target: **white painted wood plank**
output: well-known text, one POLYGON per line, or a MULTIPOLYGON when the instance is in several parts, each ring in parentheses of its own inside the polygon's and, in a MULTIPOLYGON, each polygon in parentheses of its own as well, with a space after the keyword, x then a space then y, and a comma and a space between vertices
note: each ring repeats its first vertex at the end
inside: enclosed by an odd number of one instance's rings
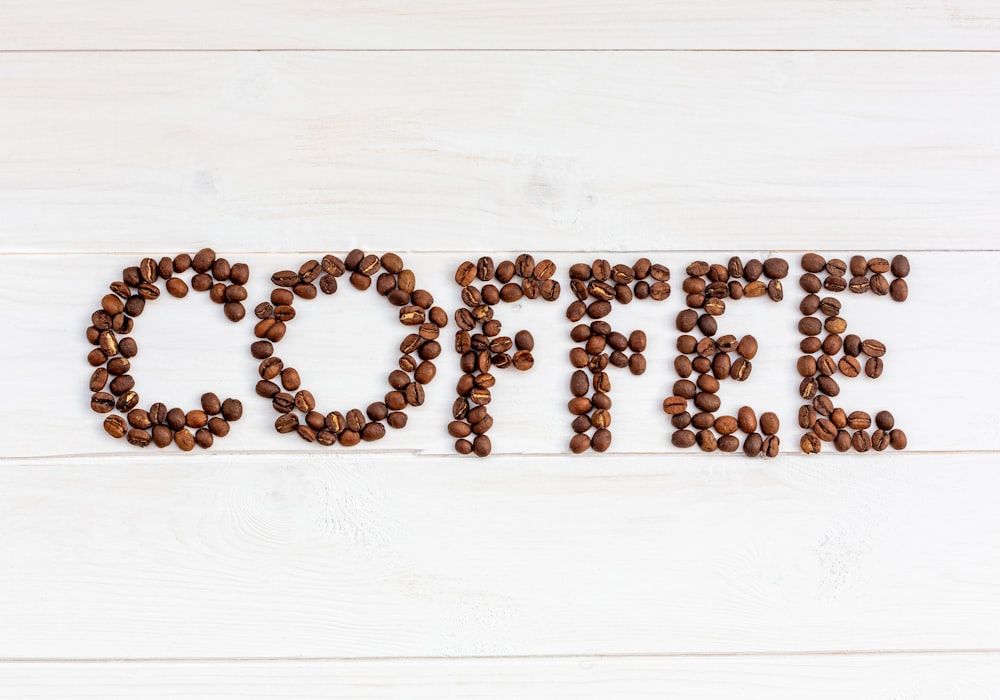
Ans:
MULTIPOLYGON (((974 271, 1000 266, 998 253, 911 253, 910 298, 903 304, 872 295, 839 294, 849 331, 883 340, 889 350, 882 378, 839 379, 843 391, 835 402, 847 410, 891 411, 908 435, 910 451, 999 450, 1000 442, 993 399, 1000 388, 1000 374, 990 342, 968 344, 959 354, 952 336, 999 314, 1000 302, 991 291, 992 277, 974 271), (975 299, 975 304, 957 303, 948 270, 965 270, 962 299, 975 299)), ((0 410, 5 432, 2 457, 102 454, 138 458, 137 448, 108 438, 101 426, 104 417, 90 410, 88 343, 83 334, 110 281, 140 256, 104 255, 0 256, 0 321, 22 333, 30 353, 11 358, 28 369, 6 374, 7 395, 25 400, 6 402, 0 410), (37 282, 40 276, 71 294, 37 282)), ((148 305, 132 334, 141 348, 131 365, 144 409, 157 401, 191 410, 205 390, 242 399, 245 417, 212 450, 224 452, 328 450, 274 430, 271 402, 254 394, 258 366, 249 353, 254 317, 234 326, 204 294, 191 293, 184 301, 166 296, 148 305)), ((390 390, 385 378, 395 368, 404 334, 395 310, 372 291, 364 294, 343 283, 336 296, 297 302, 298 315, 275 353, 299 371, 323 413, 367 406, 390 390)), ((573 262, 593 260, 593 254, 553 254, 565 292, 556 303, 528 302, 496 308, 508 335, 526 327, 535 335, 535 366, 530 372, 498 371, 490 411, 496 420, 491 435, 496 453, 565 454, 572 434, 568 409, 571 341, 565 310, 571 299, 566 271, 573 262)), ((779 414, 785 452, 797 454, 801 431, 797 425, 799 376, 794 365, 799 356, 799 255, 790 253, 791 269, 785 301, 777 305, 764 298, 730 303, 719 333, 754 334, 762 344, 749 382, 724 382, 720 415, 736 413, 742 404, 779 414)), ((648 371, 640 378, 618 369, 612 375, 614 453, 690 454, 669 445, 670 425, 660 406, 676 380, 676 314, 683 306, 682 293, 661 303, 637 301, 617 308, 608 319, 619 330, 646 329, 648 371)), ((409 410, 410 424, 382 440, 350 449, 359 452, 394 450, 415 454, 453 454, 453 439, 446 433, 460 371, 453 347, 454 321, 441 336, 444 348, 424 406, 409 410)), ((461 304, 453 278, 458 262, 489 251, 407 254, 403 260, 450 314, 461 304)), ((251 265, 249 309, 269 296, 271 272, 298 267, 314 253, 230 255, 251 265)), ((725 263, 729 256, 700 253, 650 253, 672 268, 678 292, 688 262, 702 258, 725 263)), ((608 253, 630 263, 643 253, 608 253)), ((743 258, 766 257, 767 251, 742 251, 743 258)), ((830 450, 820 460, 848 458, 830 450)))
POLYGON ((272 0, 252 3, 218 0, 208 4, 185 0, 168 3, 133 3, 122 0, 92 0, 84 4, 63 0, 31 2, 0 1, 4 27, 0 35, 0 50, 85 49, 374 49, 471 48, 612 49, 997 49, 1000 44, 1000 11, 988 0, 955 0, 945 3, 881 0, 864 4, 822 0, 805 3, 790 0, 673 0, 669 2, 551 0, 542 4, 517 0, 482 0, 478 2, 380 0, 358 3, 341 0, 317 4, 303 0, 272 0))
POLYGON ((381 249, 465 249, 478 247, 578 249, 799 249, 808 247, 993 248, 1000 218, 999 54, 793 53, 224 53, 10 54, 0 59, 0 238, 6 251, 121 251, 165 244, 193 248, 206 241, 227 250, 318 249, 335 242, 381 249))
POLYGON ((685 461, 636 456, 595 459, 502 457, 474 464, 454 458, 410 459, 400 455, 304 456, 280 454, 265 456, 29 461, 0 468, 1 658, 184 658, 433 656, 950 649, 1000 648, 1000 513, 995 504, 1000 478, 995 455, 892 455, 847 463, 794 459, 762 463, 718 458, 685 461))
POLYGON ((430 698, 621 698, 682 697, 694 700, 729 697, 751 700, 796 700, 805 696, 819 700, 839 700, 846 698, 937 700, 944 698, 992 698, 1000 694, 1000 661, 995 653, 951 655, 937 654, 853 656, 627 658, 400 660, 313 662, 169 663, 9 663, 0 665, 0 697, 21 699, 36 698, 240 698, 430 698))

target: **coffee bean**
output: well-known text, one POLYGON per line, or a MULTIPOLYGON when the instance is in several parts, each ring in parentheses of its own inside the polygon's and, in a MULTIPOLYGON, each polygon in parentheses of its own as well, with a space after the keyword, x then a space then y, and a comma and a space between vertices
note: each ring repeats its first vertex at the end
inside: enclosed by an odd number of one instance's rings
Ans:
POLYGON ((799 358, 796 364, 796 367, 799 374, 804 377, 812 377, 817 372, 817 364, 815 358, 810 355, 804 355, 799 358))
POLYGON ((131 358, 138 354, 138 347, 134 338, 126 337, 118 341, 118 351, 124 358, 131 358))
POLYGON ((207 449, 211 447, 214 441, 214 437, 211 431, 206 428, 199 428, 195 434, 195 443, 203 449, 207 449))
POLYGON ((798 329, 802 335, 813 336, 819 335, 823 330, 823 324, 817 317, 807 316, 799 320, 798 329))
POLYGON ((113 377, 109 385, 109 390, 118 397, 133 389, 135 384, 134 379, 131 375, 123 374, 122 375, 113 377))
POLYGON ((220 413, 221 409, 221 402, 218 396, 215 393, 210 392, 202 394, 200 401, 202 408, 207 415, 214 415, 220 413))
POLYGON ((852 277, 848 283, 848 289, 853 293, 858 294, 867 292, 870 288, 871 284, 867 277, 862 275, 852 277))
POLYGON ((836 438, 838 430, 835 424, 828 418, 818 418, 813 427, 813 431, 820 440, 831 442, 836 438))
POLYGON ((204 410, 194 409, 187 412, 185 416, 185 422, 188 427, 195 428, 200 428, 205 426, 208 420, 208 416, 204 410))
POLYGON ((148 446, 151 441, 150 433, 145 430, 134 428, 128 431, 126 435, 126 440, 132 445, 143 448, 148 446))
POLYGON ((852 447, 858 452, 864 453, 871 449, 872 445, 871 436, 864 430, 859 430, 854 432, 851 438, 852 447))
POLYGON ((761 454, 763 447, 763 437, 758 433, 749 434, 744 441, 743 448, 745 454, 750 457, 756 457, 761 454))
POLYGON ((894 424, 894 418, 891 412, 883 410, 878 412, 875 417, 875 422, 878 428, 887 431, 893 430, 894 424))
POLYGON ((855 411, 848 415, 847 426, 853 430, 865 430, 869 428, 872 422, 869 414, 863 411, 855 411))
POLYGON ((752 368, 752 363, 743 357, 740 357, 732 362, 730 373, 730 377, 738 381, 744 381, 749 378, 752 368))
POLYGON ((628 360, 628 365, 630 372, 634 375, 642 375, 646 370, 647 365, 645 357, 640 353, 633 353, 628 360))
POLYGON ((824 257, 812 252, 804 254, 801 259, 801 265, 803 269, 809 272, 816 273, 825 269, 826 261, 824 257))
POLYGON ((828 317, 824 323, 824 328, 828 333, 835 334, 841 334, 847 329, 847 321, 840 316, 828 317))
POLYGON ((840 360, 837 365, 841 373, 848 377, 855 377, 859 375, 861 371, 860 363, 855 357, 848 355, 844 355, 840 360))
POLYGON ((739 428, 737 418, 732 416, 719 416, 714 423, 714 427, 720 435, 729 435, 735 433, 739 428))
POLYGON ((846 355, 857 356, 861 353, 862 343, 860 337, 854 334, 849 334, 843 338, 843 349, 846 355))
MULTIPOLYGON (((193 258, 191 265, 194 270, 199 273, 205 273, 210 270, 216 258, 216 252, 210 248, 203 248, 197 252, 193 258)), ((176 268, 176 260, 175 265, 176 268)))
POLYGON ((226 421, 233 422, 240 420, 243 413, 243 408, 240 400, 233 398, 227 398, 222 402, 221 409, 221 415, 226 421))
POLYGON ((485 457, 489 455, 492 449, 491 442, 488 436, 484 435, 479 435, 472 441, 473 451, 478 457, 485 457))
POLYGON ((770 258, 763 262, 764 274, 773 280, 783 279, 787 276, 788 270, 788 265, 787 261, 781 258, 770 258))
POLYGON ((880 341, 872 339, 867 339, 862 342, 861 347, 862 352, 870 357, 880 357, 884 356, 886 349, 885 345, 880 341))
POLYGON ((767 293, 770 299, 775 302, 780 302, 783 298, 783 287, 781 282, 776 279, 772 279, 767 286, 767 293))
POLYGON ((137 295, 133 295, 125 302, 125 313, 133 317, 139 316, 143 312, 146 300, 141 296, 137 295))
POLYGON ((857 276, 861 276, 866 274, 868 270, 867 264, 868 266, 867 259, 863 256, 859 255, 855 255, 850 258, 849 269, 852 275, 857 276))
POLYGON ((839 452, 845 452, 851 448, 851 435, 847 430, 839 430, 835 439, 834 440, 834 447, 839 452))
POLYGON ((837 276, 844 276, 848 269, 847 264, 842 260, 838 258, 834 258, 827 261, 825 268, 830 275, 837 276))
POLYGON ((824 339, 820 348, 824 354, 833 356, 840 352, 843 342, 840 336, 836 334, 831 334, 824 339))
POLYGON ((814 432, 807 432, 800 438, 800 445, 801 451, 805 454, 817 454, 821 451, 822 445, 820 438, 814 432))
POLYGON ((900 278, 893 280, 889 288, 889 292, 893 301, 902 302, 906 300, 908 296, 908 286, 905 280, 900 278))
POLYGON ((838 276, 829 276, 824 281, 823 285, 826 290, 837 293, 845 291, 848 287, 848 282, 844 277, 838 276))
POLYGON ((799 395, 804 399, 811 399, 816 395, 819 389, 817 380, 813 377, 806 377, 801 380, 799 387, 799 395))
POLYGON ((153 426, 151 431, 152 441, 157 448, 164 448, 170 445, 173 441, 173 432, 165 425, 158 424, 153 426))
POLYGON ((215 416, 209 419, 207 426, 214 436, 225 437, 230 432, 230 426, 228 422, 222 418, 215 416))
POLYGON ((812 273, 805 273, 800 278, 800 287, 808 293, 814 293, 819 292, 822 288, 822 282, 819 277, 812 273))
POLYGON ((824 394, 828 396, 835 396, 839 395, 839 386, 835 379, 831 376, 820 375, 816 379, 819 390, 824 394))
POLYGON ((799 306, 800 312, 805 316, 809 316, 815 313, 820 307, 820 298, 814 294, 809 294, 802 298, 799 306))
POLYGON ((906 277, 910 271, 910 263, 905 255, 900 254, 893 257, 890 267, 892 274, 899 278, 906 277))
POLYGON ((227 319, 233 322, 239 322, 245 317, 246 313, 245 307, 239 302, 231 301, 224 304, 224 313, 227 319))
POLYGON ((174 432, 174 443, 183 451, 191 451, 196 444, 194 435, 187 429, 182 429, 174 432))
POLYGON ((773 435, 777 433, 780 425, 777 415, 772 412, 766 412, 760 415, 760 427, 764 435, 773 435))
POLYGON ((721 399, 715 394, 704 392, 700 392, 694 397, 694 405, 702 411, 709 413, 713 413, 719 409, 721 405, 721 399))
POLYGON ((871 440, 872 448, 878 451, 883 451, 889 447, 891 441, 889 433, 886 430, 878 429, 872 433, 871 440))
POLYGON ((671 415, 676 415, 685 412, 687 407, 687 398, 679 395, 676 395, 665 398, 663 402, 663 409, 666 414, 671 415))
POLYGON ((119 439, 125 436, 128 429, 125 421, 121 416, 115 415, 109 415, 103 422, 104 431, 113 438, 119 439))
POLYGON ((778 456, 780 449, 780 438, 776 435, 770 435, 763 440, 762 451, 765 457, 772 458, 778 456))
POLYGON ((890 292, 890 285, 887 279, 882 274, 876 274, 871 277, 869 284, 870 290, 878 296, 884 296, 890 292))
POLYGON ((744 286, 744 295, 748 298, 755 298, 760 297, 768 293, 768 286, 759 281, 753 281, 744 286))
POLYGON ((800 406, 798 417, 799 425, 801 428, 808 429, 812 428, 816 423, 818 419, 818 414, 814 407, 808 404, 800 406))
POLYGON ((696 441, 701 450, 705 452, 714 452, 717 448, 717 440, 714 434, 709 430, 700 430, 696 435, 696 441))

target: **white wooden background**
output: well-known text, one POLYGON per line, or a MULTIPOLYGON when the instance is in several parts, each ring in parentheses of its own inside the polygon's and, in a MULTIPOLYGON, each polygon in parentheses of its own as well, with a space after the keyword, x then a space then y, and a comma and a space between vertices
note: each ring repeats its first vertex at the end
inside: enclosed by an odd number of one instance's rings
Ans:
MULTIPOLYGON (((1000 698, 1000 481, 994 275, 1000 260, 1000 6, 991 0, 640 1, 318 2, 283 0, 145 3, 0 0, 0 317, 5 328, 0 479, 0 697, 381 697, 1000 698), (906 453, 804 457, 796 450, 797 293, 780 305, 740 303, 723 320, 735 332, 754 332, 763 344, 750 382, 723 390, 724 408, 749 403, 781 414, 785 453, 769 461, 674 450, 659 404, 671 385, 676 298, 617 309, 614 325, 648 330, 650 370, 643 378, 614 375, 615 444, 605 455, 570 456, 566 301, 501 309, 506 329, 532 328, 538 342, 534 371, 500 373, 493 406, 495 454, 485 461, 455 456, 444 429, 459 369, 449 351, 408 429, 351 451, 319 449, 269 431, 272 409, 254 395, 249 321, 233 327, 206 298, 157 301, 137 322, 136 374, 143 397, 191 406, 205 389, 242 397, 247 415, 211 452, 140 451, 106 439, 87 403, 84 327, 111 278, 142 255, 192 251, 206 244, 252 265, 251 301, 265 298, 269 273, 326 251, 397 250, 447 309, 458 299, 450 271, 466 256, 544 251, 561 265, 605 255, 617 261, 650 254, 680 274, 690 259, 781 254, 796 262, 802 250, 910 255, 910 301, 845 298, 851 328, 890 346, 882 380, 845 382, 843 397, 866 410, 891 409, 911 440, 906 453)), ((305 305, 282 347, 325 406, 363 405, 379 396, 400 335, 385 304, 349 289, 305 305)))

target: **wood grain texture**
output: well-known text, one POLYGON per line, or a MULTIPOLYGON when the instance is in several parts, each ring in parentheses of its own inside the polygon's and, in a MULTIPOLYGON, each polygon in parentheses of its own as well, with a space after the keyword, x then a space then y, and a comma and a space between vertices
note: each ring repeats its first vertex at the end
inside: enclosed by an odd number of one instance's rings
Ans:
POLYGON ((943 698, 992 698, 1000 694, 1000 660, 997 654, 935 654, 816 657, 811 656, 752 658, 619 658, 415 660, 311 662, 44 664, 0 664, 0 697, 16 699, 43 698, 211 698, 241 700, 273 698, 462 698, 474 700, 493 698, 647 698, 667 695, 700 700, 729 697, 757 700, 806 696, 819 700, 840 700, 848 696, 876 700, 939 700, 943 698))
MULTIPOLYGON (((885 373, 879 380, 838 378, 843 391, 834 401, 847 410, 890 410, 910 437, 910 451, 941 452, 1000 449, 992 401, 1000 386, 1000 376, 990 343, 972 343, 957 356, 953 339, 956 313, 973 313, 957 305, 947 270, 993 269, 1000 264, 998 253, 911 253, 910 298, 903 304, 872 295, 839 294, 849 332, 882 340, 888 348, 885 373)), ((19 329, 32 349, 28 371, 10 373, 6 380, 9 396, 57 396, 59 409, 44 414, 13 401, 0 408, 0 418, 8 429, 2 458, 105 454, 140 460, 136 447, 109 439, 101 427, 103 416, 91 412, 85 330, 109 283, 139 255, 0 256, 0 321, 19 329), (41 276, 60 281, 59 289, 74 290, 67 296, 35 281, 41 276), (25 316, 23 309, 41 310, 25 316)), ((143 408, 157 401, 187 409, 198 407, 201 394, 209 390, 244 401, 244 417, 212 450, 231 453, 343 451, 338 445, 328 449, 274 431, 272 404, 254 393, 258 362, 250 356, 254 316, 234 326, 204 294, 192 293, 183 301, 164 295, 137 318, 134 336, 140 349, 131 367, 143 408)), ((335 296, 296 302, 297 316, 275 353, 299 371, 323 413, 366 407, 390 390, 385 377, 397 366, 400 342, 408 331, 398 323, 396 310, 372 290, 363 294, 345 283, 335 296)), ((509 336, 526 327, 535 335, 535 366, 530 372, 498 371, 490 411, 497 421, 490 432, 496 454, 566 454, 571 436, 569 402, 571 327, 564 310, 572 299, 566 275, 570 264, 603 255, 591 254, 553 254, 565 292, 556 303, 537 301, 497 306, 497 316, 509 336)), ((626 334, 639 327, 648 332, 647 372, 639 378, 622 369, 612 372, 614 454, 655 453, 698 460, 700 455, 669 445, 672 428, 660 405, 679 378, 672 365, 676 350, 675 317, 684 306, 680 286, 686 265, 697 259, 726 262, 730 253, 648 253, 673 269, 676 293, 664 302, 638 301, 617 308, 608 319, 626 334)), ((754 334, 762 346, 748 382, 723 382, 719 415, 735 415, 741 405, 777 412, 782 421, 784 451, 797 454, 801 431, 797 424, 799 335, 799 254, 786 254, 791 263, 784 302, 776 304, 765 298, 732 302, 720 322, 720 333, 754 334)), ((391 450, 412 454, 453 454, 453 439, 446 432, 460 372, 452 320, 442 335, 443 352, 423 406, 411 408, 408 428, 350 450, 369 453, 391 450)), ((487 251, 407 254, 404 260, 450 315, 462 305, 453 276, 458 263, 487 251)), ((269 297, 271 272, 298 266, 317 254, 316 253, 228 255, 251 264, 249 308, 269 297)), ((1000 309, 989 275, 971 274, 963 286, 964 299, 977 299, 979 317, 994 318, 1000 309)), ((608 254, 614 262, 633 262, 643 251, 608 254)), ((743 258, 764 257, 767 251, 742 251, 743 258)), ((829 449, 820 459, 847 459, 829 449)))
POLYGON ((728 459, 664 460, 657 456, 609 456, 591 459, 499 457, 483 463, 436 457, 414 459, 388 453, 377 455, 254 455, 24 461, 0 468, 1 658, 337 657, 632 654, 1000 648, 1000 514, 994 504, 1000 478, 994 455, 939 456, 890 455, 837 463, 796 458, 762 463, 728 459))
POLYGON ((595 0, 551 0, 542 4, 520 0, 483 0, 478 2, 381 0, 361 3, 339 0, 319 4, 305 0, 267 0, 252 3, 218 0, 208 4, 187 0, 152 5, 116 0, 92 0, 86 4, 65 0, 23 1, 3 0, 0 5, 5 27, 0 34, 0 50, 185 49, 816 49, 941 49, 1000 49, 1000 11, 990 0, 951 0, 945 3, 884 0, 863 3, 822 0, 804 3, 787 0, 757 0, 751 3, 728 0, 677 0, 655 3, 633 0, 611 3, 595 0))
POLYGON ((465 250, 473 240, 493 249, 799 249, 810 247, 937 249, 993 249, 1000 218, 999 54, 795 53, 224 53, 10 54, 0 59, 0 91, 8 108, 0 111, 0 207, 3 248, 9 251, 122 251, 166 244, 193 248, 208 242, 227 250, 319 249, 336 240, 378 249, 465 250))

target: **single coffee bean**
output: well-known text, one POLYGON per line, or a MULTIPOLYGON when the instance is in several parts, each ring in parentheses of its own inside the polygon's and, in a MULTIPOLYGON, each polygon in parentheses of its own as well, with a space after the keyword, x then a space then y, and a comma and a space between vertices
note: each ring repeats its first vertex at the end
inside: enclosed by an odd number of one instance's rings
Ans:
POLYGON ((818 418, 813 427, 813 431, 818 438, 823 441, 832 442, 836 437, 838 430, 835 424, 828 418, 818 418))
POLYGON ((823 324, 817 317, 807 316, 801 319, 798 324, 798 330, 802 335, 813 336, 819 335, 823 330, 823 324))
POLYGON ((871 418, 869 414, 863 411, 855 411, 849 414, 847 422, 847 426, 853 430, 867 430, 871 425, 871 418))
POLYGON ((829 417, 834 411, 834 407, 829 397, 821 395, 814 398, 813 401, 813 405, 818 414, 829 417))
POLYGON ((204 427, 197 430, 194 437, 195 438, 195 442, 201 449, 207 449, 211 447, 214 441, 214 437, 210 430, 204 427))
POLYGON ((770 435, 763 440, 762 452, 765 457, 772 458, 778 456, 780 449, 780 438, 776 435, 770 435))
POLYGON ((871 284, 868 278, 862 275, 851 277, 848 283, 848 288, 850 292, 857 294, 865 293, 871 288, 871 284))
POLYGON ((770 299, 775 302, 780 302, 783 298, 783 287, 781 282, 777 279, 772 279, 767 286, 767 293, 770 299))
POLYGON ((874 274, 869 283, 869 287, 872 292, 879 296, 884 296, 890 292, 890 285, 887 279, 881 274, 874 274))
POLYGON ((680 448, 691 448, 696 442, 696 436, 694 432, 685 429, 683 430, 677 430, 672 434, 671 441, 674 446, 680 448))
POLYGON ((758 280, 750 282, 744 286, 744 296, 748 298, 755 298, 763 296, 768 293, 768 286, 758 280))
POLYGON ((151 441, 150 433, 144 430, 133 428, 126 435, 126 440, 132 445, 143 448, 148 446, 151 441))
POLYGON ((859 375, 861 371, 861 366, 857 358, 849 355, 844 355, 840 360, 837 365, 841 373, 848 377, 855 377, 859 375))
POLYGON ((824 257, 815 253, 810 252, 803 255, 801 259, 801 265, 803 269, 809 272, 816 273, 825 269, 826 261, 824 257))
POLYGON ((827 261, 825 268, 830 275, 837 276, 844 276, 848 269, 848 265, 842 260, 838 258, 834 258, 827 261))
POLYGON ((832 376, 821 375, 816 378, 816 380, 819 390, 824 394, 831 397, 839 395, 839 385, 832 376))
POLYGON ((781 258, 770 258, 763 262, 764 274, 773 280, 783 279, 787 276, 788 270, 788 265, 787 261, 781 258))
POLYGON ((883 274, 890 271, 890 263, 886 258, 880 257, 876 257, 868 260, 868 268, 871 272, 883 274))
POLYGON ((715 394, 704 392, 700 392, 695 396, 694 401, 695 406, 706 413, 713 413, 719 409, 721 405, 721 399, 715 394))
POLYGON ((714 425, 715 430, 721 435, 729 435, 735 433, 739 428, 737 418, 732 416, 720 416, 715 420, 714 425))
POLYGON ((801 451, 805 454, 818 454, 822 448, 822 444, 820 439, 814 432, 807 432, 800 438, 800 445, 801 451))
POLYGON ((124 358, 131 358, 138 354, 138 347, 134 338, 128 337, 118 340, 118 351, 124 358))
POLYGON ((857 356, 861 353, 862 343, 860 337, 854 334, 849 334, 843 338, 843 349, 846 355, 857 356))
POLYGON ((479 435, 472 441, 473 451, 478 457, 486 457, 491 453, 492 449, 491 442, 488 436, 484 435, 479 435))
POLYGON ((823 353, 831 356, 838 354, 842 348, 843 344, 841 336, 834 334, 829 334, 822 342, 821 349, 823 353))
POLYGON ((889 292, 893 301, 902 302, 906 300, 908 296, 908 285, 904 279, 899 278, 892 281, 889 288, 889 292))
POLYGON ((270 399, 280 393, 281 389, 276 383, 266 380, 259 380, 255 386, 255 390, 258 395, 264 398, 270 399))
POLYGON ((779 420, 776 414, 772 412, 766 412, 760 415, 760 426, 761 430, 764 434, 769 436, 777 433, 780 425, 779 420))
POLYGON ((229 422, 222 418, 216 416, 209 419, 208 424, 208 428, 215 436, 224 437, 230 432, 230 426, 229 422))
MULTIPOLYGON (((526 278, 531 277, 534 271, 535 263, 533 256, 529 254, 521 254, 516 259, 514 263, 515 269, 515 273, 520 276, 526 278)), ((607 265, 607 261, 602 261, 606 267, 607 265)), ((607 279, 606 275, 603 279, 607 279)))
POLYGON ((102 367, 98 367, 92 374, 89 383, 89 388, 91 392, 99 392, 103 390, 107 384, 109 378, 109 374, 106 368, 102 367))
POLYGON ((815 358, 810 355, 804 355, 799 358, 796 364, 796 368, 801 377, 811 377, 816 374, 817 368, 817 364, 815 358))
POLYGON ((805 337, 800 342, 800 350, 804 353, 812 354, 818 352, 823 348, 823 344, 818 337, 805 337))
POLYGON ((691 425, 698 430, 706 430, 712 428, 715 423, 715 417, 713 413, 704 411, 700 411, 692 416, 691 425))
POLYGON ((837 293, 845 291, 848 287, 848 282, 844 277, 838 276, 829 276, 824 281, 823 285, 826 290, 837 293))
POLYGON ((724 435, 718 439, 717 444, 719 450, 723 452, 730 453, 736 452, 740 446, 740 442, 738 437, 734 435, 724 435))
POLYGON ((814 293, 819 292, 822 288, 822 282, 818 276, 812 273, 804 273, 800 278, 800 287, 808 293, 814 293))
POLYGON ((800 428, 808 429, 812 428, 816 423, 818 419, 818 414, 813 406, 807 404, 800 406, 798 419, 800 428))
POLYGON ((813 377, 806 377, 801 380, 799 387, 799 395, 804 399, 810 399, 817 395, 819 388, 817 380, 813 377))
POLYGON ((838 432, 834 442, 835 449, 839 452, 845 452, 851 448, 851 435, 848 431, 841 429, 838 432))
POLYGON ((229 301, 224 304, 224 314, 229 321, 236 322, 242 321, 246 314, 246 310, 242 303, 234 301, 229 301))
POLYGON ((872 445, 871 437, 866 430, 859 430, 853 433, 851 440, 852 447, 858 452, 864 453, 871 449, 872 445))
MULTIPOLYGON (((210 270, 216 258, 216 252, 210 248, 203 248, 197 252, 193 258, 191 265, 194 270, 199 273, 205 273, 210 270)), ((175 265, 176 268, 176 260, 175 265)))
POLYGON ((757 281, 764 271, 763 263, 755 258, 748 261, 744 264, 744 271, 743 278, 751 282, 757 281))
POLYGON ((117 396, 123 395, 133 389, 135 384, 134 378, 130 375, 126 374, 121 374, 123 375, 113 377, 109 385, 109 389, 111 393, 117 396))
POLYGON ((743 357, 740 357, 735 360, 732 363, 729 376, 737 381, 744 381, 748 379, 752 370, 752 363, 743 357))
POLYGON ((878 451, 883 451, 889 447, 891 441, 889 433, 887 431, 880 429, 876 429, 872 434, 871 440, 872 448, 878 451))
POLYGON ((753 433, 757 428, 757 418, 753 409, 748 406, 744 406, 739 409, 737 416, 737 424, 740 430, 746 433, 753 433))
POLYGON ((111 415, 106 417, 103 423, 104 430, 112 437, 118 439, 123 438, 128 430, 126 422, 121 416, 115 415, 111 415))
POLYGON ((824 323, 824 327, 827 332, 833 334, 841 334, 847 329, 847 321, 840 316, 828 317, 824 323))
POLYGON ((135 428, 144 429, 150 428, 153 424, 147 410, 136 408, 129 412, 127 418, 129 425, 135 428))
POLYGON ((166 425, 154 425, 151 432, 153 442, 157 448, 164 448, 170 445, 173 441, 173 433, 166 425))
POLYGON ((887 431, 893 430, 894 424, 894 418, 890 411, 883 410, 878 412, 875 417, 875 421, 878 428, 887 431))
POLYGON ((186 452, 192 450, 196 444, 194 436, 188 429, 182 429, 174 432, 174 441, 178 448, 186 452))
POLYGON ((855 255, 850 258, 849 269, 852 275, 857 276, 861 276, 866 274, 868 270, 868 260, 863 256, 859 255, 855 255))
POLYGON ((892 274, 899 278, 906 277, 910 271, 910 264, 906 256, 900 254, 893 257, 890 267, 892 274))
POLYGON ((193 428, 199 428, 203 427, 207 424, 208 416, 204 411, 198 409, 194 409, 186 412, 185 421, 187 426, 193 428))
POLYGON ((221 412, 221 402, 219 398, 215 393, 207 392, 202 395, 200 400, 202 408, 207 415, 215 415, 221 412))
POLYGON ((836 408, 830 413, 829 418, 836 428, 841 429, 845 428, 847 425, 847 415, 843 408, 836 408))
POLYGON ((885 345, 880 341, 872 339, 866 339, 861 344, 861 348, 862 352, 870 357, 880 357, 884 356, 886 349, 885 345))
POLYGON ((759 433, 752 433, 745 438, 743 446, 744 452, 748 457, 756 457, 762 453, 764 440, 759 433))
POLYGON ((589 449, 591 445, 591 441, 589 437, 582 433, 578 433, 570 440, 569 447, 574 454, 580 454, 589 449))
POLYGON ((663 409, 666 414, 671 415, 677 415, 686 411, 687 405, 687 398, 683 396, 676 395, 665 398, 663 402, 663 409))
POLYGON ((696 441, 701 450, 705 452, 714 452, 717 448, 717 440, 714 434, 709 430, 700 430, 696 435, 696 441))
POLYGON ((831 297, 823 297, 819 303, 818 310, 825 315, 829 317, 835 317, 840 313, 841 307, 841 302, 835 298, 831 297))
POLYGON ((640 353, 633 353, 628 360, 628 365, 630 372, 634 375, 642 375, 646 370, 647 364, 644 355, 640 353))
POLYGON ((820 296, 813 294, 809 294, 802 298, 799 306, 800 312, 805 316, 809 316, 815 313, 820 307, 820 296))

